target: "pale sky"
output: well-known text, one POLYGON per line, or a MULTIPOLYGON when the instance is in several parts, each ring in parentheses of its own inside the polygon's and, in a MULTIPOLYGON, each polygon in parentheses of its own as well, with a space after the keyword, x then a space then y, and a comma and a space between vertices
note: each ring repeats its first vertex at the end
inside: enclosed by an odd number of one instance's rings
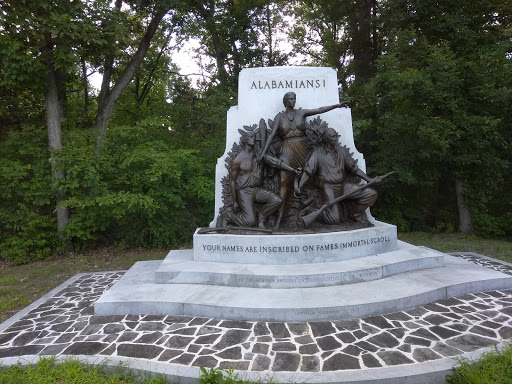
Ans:
MULTIPOLYGON (((196 85, 197 81, 202 77, 201 74, 210 75, 206 72, 202 71, 197 61, 195 49, 200 48, 200 42, 198 39, 190 38, 189 40, 184 42, 182 48, 179 50, 174 50, 171 55, 172 62, 173 62, 179 66, 181 75, 189 75, 193 85, 196 85)), ((89 77, 90 84, 95 90, 99 90, 103 76, 97 72, 89 77)), ((278 39, 278 48, 287 53, 292 51, 292 46, 286 39, 286 37, 282 37, 278 39)), ((290 65, 299 65, 304 57, 300 55, 290 60, 290 65)), ((200 57, 199 60, 205 60, 212 61, 213 59, 209 57, 200 57)), ((177 44, 174 40, 171 44, 177 44)))

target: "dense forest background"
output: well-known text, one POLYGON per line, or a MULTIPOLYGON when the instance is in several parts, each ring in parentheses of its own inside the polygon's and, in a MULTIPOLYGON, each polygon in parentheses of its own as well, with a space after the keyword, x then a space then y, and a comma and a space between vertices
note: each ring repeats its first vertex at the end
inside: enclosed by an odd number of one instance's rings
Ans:
POLYGON ((512 233, 512 2, 508 0, 328 0, 304 1, 230 0, 108 0, 3 0, 0 13, 0 258, 17 264, 43 258, 65 249, 80 249, 100 244, 171 248, 190 241, 195 227, 207 225, 213 216, 214 166, 224 147, 227 108, 237 103, 237 76, 241 68, 295 64, 336 67, 341 99, 354 99, 353 116, 356 145, 366 158, 370 176, 396 170, 396 175, 381 185, 381 198, 371 212, 380 220, 396 224, 400 231, 470 232, 479 236, 509 238, 512 233), (173 58, 191 38, 201 42, 191 58, 200 69, 201 77, 186 76, 173 58), (91 79, 100 74, 101 86, 94 88, 91 79))

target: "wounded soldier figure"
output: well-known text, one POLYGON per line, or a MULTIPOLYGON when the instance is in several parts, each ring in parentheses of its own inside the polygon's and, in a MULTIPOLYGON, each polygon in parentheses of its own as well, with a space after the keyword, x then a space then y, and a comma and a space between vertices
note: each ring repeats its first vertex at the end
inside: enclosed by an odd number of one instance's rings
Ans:
MULTIPOLYGON (((353 174, 370 183, 373 179, 360 170, 355 162, 351 157, 347 149, 338 145, 338 136, 336 131, 330 127, 322 133, 322 145, 311 152, 307 159, 303 174, 298 184, 298 189, 295 193, 299 193, 306 182, 311 179, 319 189, 322 198, 326 203, 330 202, 343 195, 351 192, 361 187, 346 180, 348 175, 353 174)), ((369 187, 356 192, 349 198, 352 204, 350 209, 349 216, 363 212, 374 204, 377 198, 377 192, 369 187)), ((330 206, 322 212, 322 218, 324 223, 333 225, 342 223, 344 216, 339 202, 330 206)))

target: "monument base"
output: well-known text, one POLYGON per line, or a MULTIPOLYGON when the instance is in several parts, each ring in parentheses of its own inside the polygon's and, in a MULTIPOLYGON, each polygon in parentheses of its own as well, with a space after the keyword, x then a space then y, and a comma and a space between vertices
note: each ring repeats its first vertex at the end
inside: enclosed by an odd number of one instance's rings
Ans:
POLYGON ((238 270, 227 264, 224 269, 206 271, 208 265, 198 265, 195 271, 190 269, 191 251, 171 252, 165 261, 138 262, 109 290, 103 294, 94 306, 96 315, 141 314, 169 314, 199 316, 238 320, 285 321, 311 321, 348 319, 400 311, 450 297, 489 290, 512 288, 512 277, 430 249, 398 242, 398 250, 345 262, 351 264, 359 261, 361 266, 336 264, 341 270, 331 270, 328 265, 323 274, 316 270, 307 278, 306 266, 277 266, 273 275, 261 265, 257 269, 247 265, 238 265, 238 270), (277 279, 276 271, 295 277, 277 279), (331 278, 338 281, 337 285, 325 286, 325 282, 332 283, 331 278), (323 284, 318 284, 319 276, 328 277, 323 284), (176 283, 162 283, 167 279, 175 279, 176 283), (352 283, 341 284, 345 279, 352 283), (319 286, 311 286, 312 282, 319 286))
POLYGON ((360 258, 334 262, 303 264, 273 265, 267 265, 240 263, 204 262, 194 260, 194 250, 171 251, 155 272, 155 282, 162 284, 193 284, 259 288, 272 288, 279 289, 319 287, 352 284, 386 278, 397 274, 431 268, 436 268, 444 266, 444 255, 425 249, 417 248, 403 243, 401 249, 384 255, 380 254, 360 258))
POLYGON ((276 265, 293 264, 323 263, 353 259, 389 252, 397 251, 397 231, 396 226, 383 222, 375 221, 374 226, 348 231, 330 232, 307 234, 296 233, 288 234, 267 234, 249 235, 208 233, 200 235, 197 230, 193 237, 194 249, 194 260, 198 261, 232 263, 276 265))

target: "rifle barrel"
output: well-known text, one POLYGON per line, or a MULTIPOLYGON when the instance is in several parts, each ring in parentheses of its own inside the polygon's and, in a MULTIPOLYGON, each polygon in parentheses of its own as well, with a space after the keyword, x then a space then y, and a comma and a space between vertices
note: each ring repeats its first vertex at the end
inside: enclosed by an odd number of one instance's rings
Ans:
MULTIPOLYGON (((305 228, 308 228, 318 217, 324 210, 333 205, 339 202, 372 185, 378 183, 375 179, 370 182, 360 186, 360 187, 335 199, 330 202, 325 203, 320 209, 309 214, 304 216, 301 218, 305 228)), ((390 175, 394 173, 394 171, 392 171, 380 177, 379 182, 390 175)))

